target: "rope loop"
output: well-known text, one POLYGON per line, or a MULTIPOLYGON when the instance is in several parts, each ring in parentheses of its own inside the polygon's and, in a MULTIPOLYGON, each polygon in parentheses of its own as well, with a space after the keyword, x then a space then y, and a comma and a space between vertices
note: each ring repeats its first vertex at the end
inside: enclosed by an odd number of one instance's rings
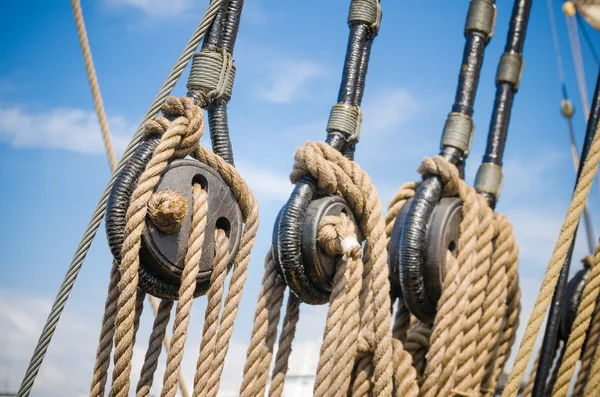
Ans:
POLYGON ((159 135, 164 137, 165 134, 170 128, 171 132, 169 139, 175 139, 175 141, 169 141, 169 145, 173 146, 173 158, 183 158, 194 152, 199 147, 199 141, 203 134, 205 126, 203 120, 202 110, 194 103, 193 99, 186 97, 177 98, 173 96, 168 98, 166 102, 161 108, 164 117, 159 116, 154 119, 147 121, 144 126, 144 137, 147 139, 152 136, 159 135))
POLYGON ((454 196, 458 194, 460 185, 462 181, 460 178, 458 169, 452 164, 443 158, 444 157, 438 155, 431 158, 426 156, 416 170, 423 175, 423 179, 431 175, 435 175, 440 177, 444 186, 444 195, 449 196, 454 196))

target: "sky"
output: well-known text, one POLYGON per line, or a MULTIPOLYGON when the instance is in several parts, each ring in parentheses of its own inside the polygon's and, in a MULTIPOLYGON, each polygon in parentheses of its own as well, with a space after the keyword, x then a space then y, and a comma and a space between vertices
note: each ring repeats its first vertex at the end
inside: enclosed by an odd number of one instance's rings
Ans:
MULTIPOLYGON (((110 173, 90 93, 69 1, 5 2, 0 18, 0 177, 3 183, 0 205, 2 259, 0 263, 0 389, 16 390, 65 272, 110 173)), ((305 0, 301 1, 247 0, 234 56, 237 68, 235 87, 229 108, 231 136, 238 169, 253 190, 261 207, 261 224, 223 378, 222 396, 234 395, 238 389, 263 268, 275 216, 293 189, 288 179, 295 149, 308 140, 323 140, 329 109, 336 101, 348 34, 347 19, 348 1, 305 0)), ((380 34, 374 42, 363 105, 364 122, 355 160, 371 175, 385 207, 400 184, 420 178, 415 169, 423 157, 437 154, 443 124, 453 102, 464 42, 463 30, 468 1, 409 2, 385 0, 380 34)), ((545 1, 533 4, 524 55, 525 61, 522 83, 513 108, 504 165, 504 187, 496 210, 511 217, 520 249, 520 272, 523 301, 522 334, 570 201, 575 176, 565 121, 560 114, 561 93, 545 1)), ((201 16, 208 1, 176 0, 83 0, 82 5, 97 73, 115 146, 120 155, 201 16)), ((31 396, 85 396, 89 386, 111 262, 102 227, 83 266, 31 396)), ((495 36, 488 46, 475 105, 473 148, 467 163, 466 179, 471 184, 483 153, 494 98, 496 66, 505 44, 512 2, 499 2, 495 36)), ((326 308, 303 306, 290 372, 303 375, 315 371, 326 308)), ((554 3, 568 89, 576 109, 575 124, 578 145, 583 141, 585 126, 560 0, 554 3)), ((184 375, 191 385, 202 325, 204 299, 195 300, 187 352, 184 358, 184 375)), ((598 67, 582 40, 588 91, 591 98, 598 67)), ((596 232, 600 231, 598 189, 594 185, 589 202, 596 232)), ((571 268, 575 271, 588 248, 580 232, 571 268)), ((142 319, 139 341, 147 341, 152 318, 148 307, 142 319)), ((133 374, 137 374, 143 358, 143 343, 135 347, 133 374)), ((174 93, 184 96, 187 71, 174 93)), ((594 45, 600 49, 600 36, 589 29, 594 45)))

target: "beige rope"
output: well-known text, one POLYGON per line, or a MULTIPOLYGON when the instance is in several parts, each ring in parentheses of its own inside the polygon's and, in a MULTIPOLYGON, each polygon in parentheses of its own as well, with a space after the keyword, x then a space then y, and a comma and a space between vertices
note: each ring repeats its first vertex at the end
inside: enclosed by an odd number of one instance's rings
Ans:
MULTIPOLYGON (((286 313, 283 322, 283 328, 279 340, 278 348, 269 389, 268 397, 281 397, 283 392, 285 378, 288 368, 289 359, 292 349, 292 343, 295 335, 296 327, 299 317, 300 300, 294 294, 290 293, 288 299, 286 313)), ((264 387, 257 395, 264 395, 264 387)), ((267 377, 258 384, 266 383, 267 377)), ((268 374, 268 369, 262 373, 268 374)))
POLYGON ((81 5, 79 0, 70 0, 75 17, 76 25, 85 66, 92 94, 96 112, 98 117, 104 142, 107 155, 111 169, 114 170, 117 164, 114 150, 112 146, 110 134, 107 120, 103 105, 102 98, 100 91, 92 58, 91 50, 89 44, 82 12, 81 5))
POLYGON ((600 260, 600 246, 598 246, 596 252, 593 265, 586 281, 579 306, 577 312, 565 349, 562 361, 559 368, 557 377, 552 394, 558 396, 566 396, 570 386, 571 380, 576 368, 576 364, 580 357, 582 350, 595 308, 597 299, 600 291, 600 266, 596 266, 600 260))
POLYGON ((521 397, 531 397, 533 392, 533 389, 535 384, 535 380, 539 363, 540 356, 539 352, 535 360, 528 379, 522 394, 521 397))
POLYGON ((576 397, 583 396, 583 392, 586 386, 587 381, 589 377, 594 355, 600 340, 600 298, 598 298, 596 304, 593 316, 592 314, 591 324, 587 334, 587 338, 583 350, 581 358, 581 366, 578 373, 573 391, 573 396, 576 397))
POLYGON ((136 397, 149 397, 154 378, 154 374, 157 368, 158 362, 161 353, 163 340, 167 338, 166 333, 168 324, 170 317, 170 312, 173 305, 173 301, 167 300, 161 300, 154 323, 145 357, 140 376, 136 389, 136 397))
POLYGON ((533 350, 536 337, 539 331, 546 312, 550 304, 557 282, 559 274, 573 240, 575 231, 589 193, 600 159, 600 133, 596 132, 586 159, 562 228, 551 259, 532 313, 519 349, 515 363, 503 392, 503 397, 516 396, 524 375, 525 370, 533 350))
POLYGON ((211 373, 211 362, 214 357, 214 350, 216 342, 216 338, 219 322, 219 317, 224 291, 225 279, 227 275, 228 259, 227 257, 229 244, 225 242, 226 236, 222 231, 217 236, 215 233, 215 264, 211 276, 211 287, 208 292, 208 300, 205 312, 205 319, 200 347, 200 352, 197 362, 197 368, 194 381, 194 395, 205 395, 207 386, 211 373))
POLYGON ((584 391, 584 397, 593 397, 600 389, 600 349, 597 348, 594 357, 592 367, 590 372, 590 376, 584 391))
MULTIPOLYGON (((199 184, 193 184, 192 189, 192 205, 193 209, 191 223, 191 230, 188 242, 188 248, 184 261, 184 265, 176 310, 170 349, 167 359, 167 363, 161 395, 163 397, 174 397, 177 391, 177 380, 180 370, 181 362, 183 358, 184 349, 196 285, 196 282, 200 267, 200 261, 204 242, 208 208, 207 193, 199 184)), ((215 242, 224 237, 224 231, 217 229, 215 233, 215 242)))
POLYGON ((268 377, 257 383, 257 377, 268 372, 272 357, 273 348, 276 338, 285 287, 285 283, 278 273, 270 250, 265 260, 265 269, 258 301, 256 308, 251 340, 248 349, 248 355, 245 364, 240 392, 241 397, 248 397, 258 395, 263 396, 268 377))

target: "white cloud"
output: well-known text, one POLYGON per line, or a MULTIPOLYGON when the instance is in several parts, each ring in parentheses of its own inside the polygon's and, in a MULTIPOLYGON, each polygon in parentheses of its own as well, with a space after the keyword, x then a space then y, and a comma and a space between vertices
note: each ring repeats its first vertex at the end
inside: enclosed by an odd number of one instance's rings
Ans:
POLYGON ((281 60, 270 63, 267 67, 268 72, 267 76, 267 80, 259 90, 259 94, 261 98, 270 102, 279 103, 290 103, 296 100, 306 98, 309 92, 309 87, 314 80, 324 74, 325 68, 319 63, 309 60, 281 60))
POLYGON ((147 16, 152 17, 169 17, 178 16, 182 14, 190 8, 192 4, 192 0, 171 0, 167 1, 161 0, 106 0, 111 5, 117 7, 126 7, 133 8, 138 10, 147 16))
MULTIPOLYGON (((105 151, 99 124, 95 112, 72 108, 60 108, 38 113, 32 113, 20 107, 11 107, 0 104, 0 139, 15 147, 37 148, 41 147, 46 148, 62 149, 89 154, 103 154, 105 151)), ((125 147, 131 135, 135 132, 135 127, 126 122, 123 118, 118 117, 109 119, 113 144, 117 152, 121 152, 125 147)))
POLYGON ((402 123, 414 116, 419 109, 419 104, 413 95, 407 90, 400 88, 394 88, 378 91, 375 95, 371 96, 372 100, 365 102, 363 107, 364 121, 362 127, 366 134, 391 133, 402 123))
POLYGON ((252 190, 255 195, 259 196, 259 200, 263 197, 268 199, 287 200, 293 187, 287 174, 279 173, 272 169, 267 168, 248 162, 238 162, 237 166, 242 176, 252 190))

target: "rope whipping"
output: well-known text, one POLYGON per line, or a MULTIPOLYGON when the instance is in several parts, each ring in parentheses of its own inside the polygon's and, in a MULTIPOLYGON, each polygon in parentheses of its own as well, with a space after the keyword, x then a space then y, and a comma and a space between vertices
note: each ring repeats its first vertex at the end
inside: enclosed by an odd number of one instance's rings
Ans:
MULTIPOLYGON (((75 18, 77 30, 85 66, 95 107, 99 122, 107 156, 112 173, 115 171, 117 164, 115 153, 113 148, 109 126, 105 112, 97 78, 86 29, 80 2, 79 0, 72 0, 71 3, 75 18)), ((168 315, 165 316, 166 307, 161 303, 160 308, 156 299, 152 295, 148 295, 154 315, 159 317, 157 327, 159 324, 165 326, 168 321, 168 315)), ((113 304, 114 294, 109 292, 105 306, 108 310, 110 319, 111 313, 115 310, 110 306, 113 304)), ((179 384, 183 397, 188 397, 189 395, 183 378, 179 377, 179 384)), ((170 344, 170 339, 164 331, 158 341, 159 344, 161 338, 167 351, 170 344)), ((109 284, 109 288, 117 288, 116 281, 109 284)), ((111 278, 113 277, 116 267, 111 270, 111 278)), ((155 353, 157 349, 154 344, 151 344, 154 348, 155 353)), ((160 345, 157 353, 160 354, 160 345)), ((157 340, 150 338, 155 342, 157 340)))
POLYGON ((156 115, 178 80, 215 17, 217 11, 223 0, 212 0, 206 12, 162 86, 124 152, 93 213, 67 271, 49 315, 47 319, 17 394, 18 397, 28 397, 30 393, 59 320, 85 258, 105 213, 108 196, 118 174, 140 143, 145 122, 156 115))

